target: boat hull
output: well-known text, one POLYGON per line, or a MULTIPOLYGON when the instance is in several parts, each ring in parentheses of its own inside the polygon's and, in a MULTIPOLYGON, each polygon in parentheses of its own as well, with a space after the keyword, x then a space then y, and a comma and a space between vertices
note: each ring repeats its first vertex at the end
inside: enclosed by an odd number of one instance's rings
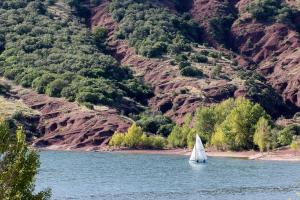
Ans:
POLYGON ((206 160, 189 160, 189 162, 196 164, 202 164, 206 163, 206 160))

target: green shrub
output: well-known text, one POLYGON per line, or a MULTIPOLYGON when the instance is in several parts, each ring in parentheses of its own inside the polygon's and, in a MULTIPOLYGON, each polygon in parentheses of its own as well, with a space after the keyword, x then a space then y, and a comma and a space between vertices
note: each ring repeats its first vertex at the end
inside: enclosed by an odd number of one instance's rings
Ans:
POLYGON ((194 67, 186 67, 182 69, 181 70, 181 75, 190 77, 194 77, 201 78, 203 77, 203 73, 202 70, 199 69, 194 67))
POLYGON ((264 20, 273 19, 277 14, 279 8, 280 10, 281 4, 281 0, 256 0, 249 4, 249 5, 247 9, 252 15, 252 16, 258 20, 264 20))
MULTIPOLYGON (((106 51, 105 46, 105 40, 107 36, 107 30, 100 28, 96 29, 94 33, 91 33, 78 17, 72 15, 64 19, 53 18, 52 14, 47 12, 48 6, 47 1, 15 0, 17 1, 3 0, 0 4, 0 19, 1 23, 0 32, 0 74, 11 80, 25 87, 31 87, 40 93, 45 93, 58 97, 62 96, 71 101, 87 99, 90 102, 95 102, 111 106, 118 107, 118 103, 123 97, 127 97, 137 101, 136 103, 145 103, 152 93, 151 89, 133 77, 132 72, 126 67, 121 67, 115 59, 109 55, 105 55, 106 51), (82 95, 82 93, 92 93, 96 95, 98 100, 91 100, 90 96, 82 95), (53 80, 58 78, 60 81, 53 80)), ((85 6, 79 0, 70 0, 64 1, 74 8, 75 13, 85 6)))
POLYGON ((208 56, 209 55, 209 51, 207 50, 201 50, 200 53, 201 54, 205 56, 208 56))
POLYGON ((10 86, 5 84, 1 84, 0 82, 0 95, 6 95, 10 90, 10 86))
POLYGON ((277 139, 279 144, 283 146, 290 145, 292 143, 293 139, 294 136, 296 135, 300 135, 300 126, 294 125, 290 125, 286 127, 278 133, 278 137, 277 139))
POLYGON ((143 1, 141 0, 113 0, 110 4, 109 8, 114 20, 118 22, 119 26, 119 30, 116 36, 121 39, 126 39, 129 41, 129 45, 135 48, 137 53, 149 57, 159 57, 167 53, 172 54, 177 54, 183 51, 191 51, 191 43, 198 41, 202 32, 198 25, 189 18, 176 15, 170 12, 167 9, 159 7, 150 0, 143 1))
POLYGON ((237 13, 236 12, 233 7, 231 2, 227 0, 226 0, 222 2, 222 6, 218 7, 218 8, 214 14, 214 18, 213 16, 209 21, 209 29, 214 39, 218 42, 224 45, 228 48, 232 47, 231 40, 231 27, 234 21, 237 17, 235 13, 237 13))
POLYGON ((139 148, 143 148, 160 149, 164 148, 166 141, 162 136, 155 135, 151 135, 149 136, 144 133, 143 134, 142 128, 138 126, 134 123, 128 130, 125 134, 120 133, 116 132, 112 137, 109 143, 110 146, 117 147, 139 148))
POLYGON ((22 73, 24 70, 25 69, 20 68, 22 69, 14 68, 9 68, 5 69, 4 73, 4 77, 5 77, 10 80, 14 80, 17 75, 22 73))
POLYGON ((141 138, 143 134, 142 128, 137 126, 136 124, 133 124, 128 130, 126 134, 125 133, 124 143, 126 147, 133 148, 137 148, 140 144, 141 138))
POLYGON ((220 57, 220 53, 219 53, 212 51, 210 52, 209 52, 208 56, 216 59, 220 57))
POLYGON ((166 144, 166 140, 161 136, 155 135, 157 136, 149 136, 149 137, 151 141, 152 148, 160 149, 164 148, 166 144))
POLYGON ((179 63, 180 62, 188 61, 188 57, 186 55, 182 54, 179 54, 175 56, 175 61, 179 63))
POLYGON ((51 82, 55 80, 55 76, 46 73, 41 76, 36 78, 32 83, 32 88, 33 88, 39 93, 45 93, 47 85, 51 82))
POLYGON ((214 128, 216 129, 214 133, 213 133, 211 137, 210 144, 217 149, 220 150, 224 151, 225 150, 228 148, 227 145, 225 134, 222 129, 223 128, 218 127, 214 128))
POLYGON ((188 114, 185 116, 184 123, 182 126, 177 125, 175 126, 170 134, 167 139, 168 143, 169 146, 172 147, 176 148, 180 147, 180 148, 184 147, 188 147, 192 148, 194 140, 196 133, 195 129, 194 129, 190 127, 192 119, 192 116, 188 114))
POLYGON ((172 131, 168 137, 168 144, 172 147, 185 147, 186 145, 186 138, 183 136, 182 132, 181 127, 177 126, 175 126, 172 131))
POLYGON ((52 97, 61 97, 61 92, 63 89, 63 88, 67 86, 67 82, 65 80, 59 79, 55 79, 55 80, 48 84, 46 90, 46 94, 52 97))
POLYGON ((154 112, 144 112, 137 116, 134 116, 134 119, 135 117, 137 121, 136 122, 138 126, 142 127, 143 131, 155 134, 160 134, 166 136, 170 133, 174 125, 171 119, 165 116, 160 113, 154 112))
POLYGON ((108 31, 104 28, 101 27, 97 27, 95 31, 94 30, 93 35, 95 42, 96 46, 101 50, 105 50, 106 48, 106 40, 108 36, 108 31))
POLYGON ((292 131, 290 131, 283 129, 283 130, 279 132, 278 139, 278 143, 283 146, 289 145, 291 144, 293 139, 293 135, 296 134, 292 131))
POLYGON ((187 67, 191 66, 191 63, 187 61, 181 61, 179 64, 179 69, 185 69, 183 68, 187 67))
POLYGON ((191 58, 194 62, 201 63, 207 63, 208 62, 208 58, 206 56, 199 53, 195 53, 195 54, 191 56, 191 58))
POLYGON ((290 6, 280 0, 256 0, 252 2, 251 2, 247 8, 247 11, 251 13, 252 17, 253 17, 257 20, 264 21, 276 21, 282 23, 292 26, 298 29, 299 25, 294 20, 297 16, 299 12, 296 8, 290 6))
POLYGON ((298 140, 294 139, 293 140, 291 144, 290 143, 290 148, 295 151, 299 149, 300 147, 300 142, 298 140))
POLYGON ((115 132, 109 142, 109 146, 118 147, 122 147, 124 144, 125 135, 121 133, 116 132, 116 134, 115 132))

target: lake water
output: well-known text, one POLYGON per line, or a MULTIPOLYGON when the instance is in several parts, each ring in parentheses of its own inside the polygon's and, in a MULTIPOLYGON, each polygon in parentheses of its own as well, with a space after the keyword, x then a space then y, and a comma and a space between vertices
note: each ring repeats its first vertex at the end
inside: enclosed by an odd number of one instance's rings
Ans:
POLYGON ((300 199, 297 195, 300 190, 300 163, 282 162, 259 161, 225 158, 209 158, 208 162, 204 165, 190 165, 186 156, 159 155, 145 155, 113 153, 81 152, 55 152, 48 151, 40 153, 41 157, 41 168, 37 180, 37 190, 48 187, 52 187, 53 199, 58 200, 70 199, 91 200, 145 200, 149 199, 158 200, 227 200, 265 200, 300 199))

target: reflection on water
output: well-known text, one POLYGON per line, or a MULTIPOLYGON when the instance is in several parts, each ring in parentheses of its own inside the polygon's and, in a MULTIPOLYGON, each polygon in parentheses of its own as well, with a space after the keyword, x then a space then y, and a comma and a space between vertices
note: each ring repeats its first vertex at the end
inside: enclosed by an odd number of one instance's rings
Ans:
POLYGON ((207 165, 207 161, 206 163, 198 163, 189 161, 189 164, 192 170, 197 170, 195 171, 204 170, 207 165))
POLYGON ((125 154, 112 153, 56 152, 41 152, 41 168, 37 182, 38 190, 47 187, 51 187, 53 191, 53 199, 61 200, 66 199, 75 199, 90 200, 95 199, 108 200, 142 200, 146 199, 165 200, 180 200, 184 199, 195 200, 201 199, 216 200, 222 200, 226 199, 241 200, 239 199, 251 200, 255 199, 278 200, 291 198, 296 199, 296 194, 300 189, 299 185, 300 181, 300 163, 254 161, 225 158, 209 158, 208 162, 204 164, 196 164, 188 161, 189 158, 185 156, 125 154))

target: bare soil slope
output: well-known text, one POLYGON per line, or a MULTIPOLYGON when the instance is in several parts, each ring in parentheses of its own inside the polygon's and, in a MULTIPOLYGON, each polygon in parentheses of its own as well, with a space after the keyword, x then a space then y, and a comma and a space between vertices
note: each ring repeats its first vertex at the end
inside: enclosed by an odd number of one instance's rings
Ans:
MULTIPOLYGON (((250 64, 243 61, 250 60, 258 66, 257 71, 261 73, 267 79, 269 83, 283 98, 287 104, 291 104, 300 108, 300 38, 299 33, 285 24, 279 23, 265 23, 259 22, 251 18, 250 14, 245 11, 246 7, 252 1, 248 0, 229 0, 230 4, 234 7, 238 17, 233 24, 231 28, 233 43, 232 49, 236 49, 236 53, 240 54, 242 59, 240 59, 242 65, 250 64)), ((224 6, 224 1, 216 0, 193 0, 193 5, 190 12, 194 19, 201 24, 208 30, 209 20, 216 15, 216 13, 220 7, 224 6)), ((296 5, 296 1, 291 0, 286 2, 291 5, 296 5)))
POLYGON ((70 150, 74 149, 87 150, 100 150, 105 147, 109 139, 115 131, 126 131, 130 125, 131 121, 119 115, 117 111, 106 107, 93 110, 81 107, 76 103, 69 102, 61 98, 53 98, 43 94, 38 94, 28 89, 24 89, 6 81, 8 83, 12 86, 12 91, 14 98, 17 98, 30 108, 39 112, 40 118, 37 128, 42 136, 33 142, 33 146, 40 148, 70 150))
MULTIPOLYGON (((231 80, 219 79, 211 79, 207 77, 204 79, 190 78, 181 76, 178 67, 169 64, 170 59, 166 58, 156 59, 149 59, 136 54, 133 48, 130 48, 124 40, 119 40, 114 38, 114 34, 117 29, 118 24, 114 22, 107 8, 109 1, 103 1, 99 6, 92 8, 92 15, 91 22, 92 30, 99 26, 104 27, 109 31, 109 45, 113 52, 113 56, 119 60, 122 65, 130 66, 130 68, 134 71, 136 76, 140 76, 149 85, 154 88, 154 97, 150 99, 149 104, 150 108, 161 111, 165 115, 169 116, 174 120, 181 123, 186 113, 193 113, 199 105, 218 102, 234 95, 235 89, 231 86, 236 85, 231 80), (187 89, 188 93, 183 93, 182 91, 187 89)), ((228 63, 224 62, 224 68, 230 67, 228 63)), ((166 1, 166 5, 170 5, 170 2, 166 1)), ((175 13, 177 11, 170 10, 175 13)), ((167 7, 172 8, 172 6, 168 6, 167 7)), ((231 72, 229 68, 228 71, 231 72)))

